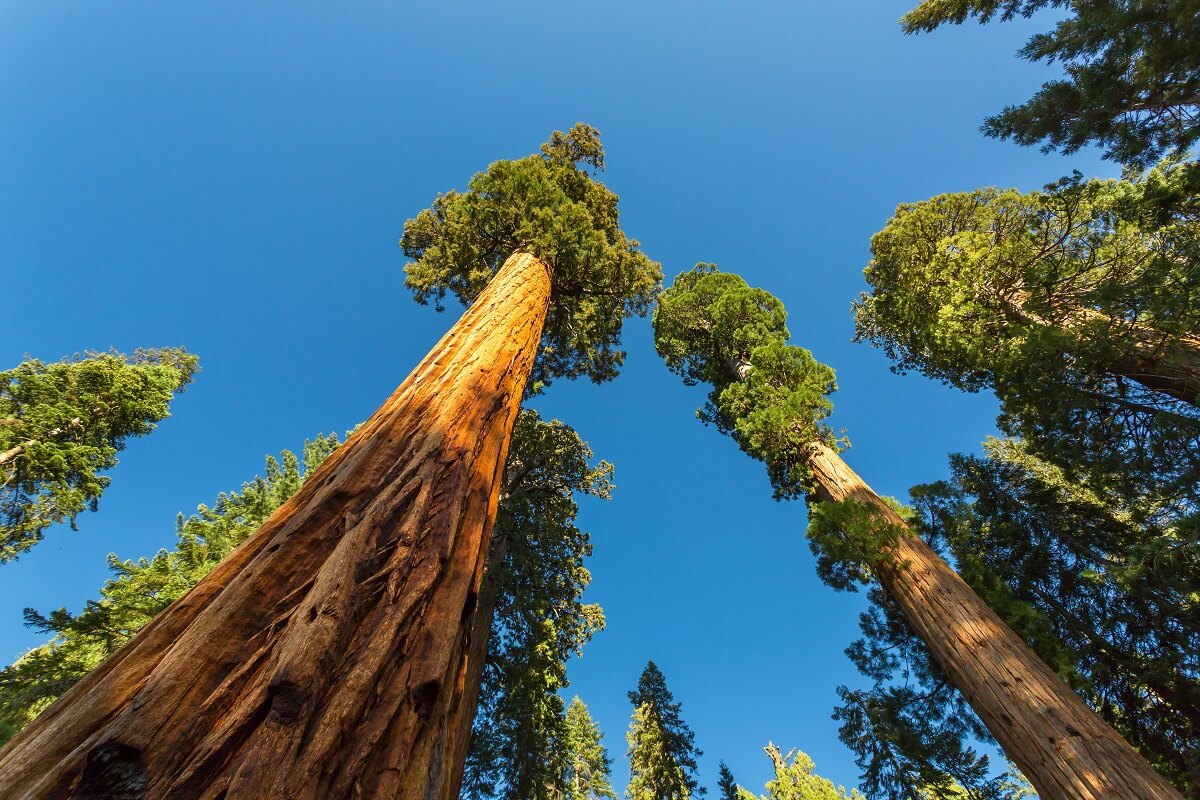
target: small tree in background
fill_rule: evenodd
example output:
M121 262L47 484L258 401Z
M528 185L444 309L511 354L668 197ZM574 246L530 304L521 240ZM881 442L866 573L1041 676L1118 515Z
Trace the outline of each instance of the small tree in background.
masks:
M681 704L675 701L665 682L664 677L653 661L649 661L640 678L636 689L628 693L634 711L627 737L630 766L630 783L626 793L627 800L687 800L705 793L695 775L697 768L696 758L703 754L694 744L694 734L681 717Z

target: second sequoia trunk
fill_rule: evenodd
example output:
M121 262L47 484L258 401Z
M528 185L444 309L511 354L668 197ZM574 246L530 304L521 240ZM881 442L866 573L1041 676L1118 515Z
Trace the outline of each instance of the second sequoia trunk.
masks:
M1032 782L1043 800L1182 800L1177 791L1076 695L921 538L908 534L890 552L890 560L875 569L876 579L901 610L909 625L928 648L944 674L964 696L1003 749ZM818 443L811 449L808 461L817 488L815 500L825 502L855 500L871 504L888 523L907 527L901 518L829 447Z
M476 302L381 408L251 537L208 576L33 722L0 752L0 796L14 800L121 798L187 800L392 798L449 798L455 795L466 743L460 732L474 714L472 679L478 675L467 633L475 610L512 427L535 359L550 296L550 275L544 262L520 253L511 257Z

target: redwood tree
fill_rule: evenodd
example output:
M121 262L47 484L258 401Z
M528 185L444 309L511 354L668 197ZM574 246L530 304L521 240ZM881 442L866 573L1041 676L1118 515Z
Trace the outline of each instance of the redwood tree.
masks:
M742 279L703 264L677 278L674 286L663 294L655 314L656 346L670 368L690 384L705 382L713 386L702 417L733 437L747 453L765 462L778 498L806 495L810 502L811 532L823 577L836 584L872 575L927 646L943 672L960 691L1010 757L1027 774L1045 800L1178 799L1180 795L1068 687L923 540L914 535L903 518L844 463L823 420L831 407L826 395L834 386L832 369L814 360L808 351L787 344L786 314L780 301L765 291L750 288Z
M599 381L616 374L620 321L603 318L614 306L628 313L646 310L659 270L617 229L616 198L576 165L603 163L595 129L578 126L566 135L556 133L541 156L495 164L464 194L443 195L418 228L428 259L409 272L420 297L442 297L448 286L472 305L384 405L253 535L200 583L46 711L0 752L0 796L18 798L390 798L452 798L457 790L479 676L470 636L512 427L531 376L590 375ZM507 249L502 253L477 246L482 241Z
M857 337L882 347L900 371L911 369L969 391L991 388L1001 400L1001 429L1026 441L1039 455L1097 489L1111 487L1129 498L1151 493L1184 505L1200 503L1200 314L1200 213L1191 184L1195 171L1186 165L1163 165L1138 180L1066 180L1039 192L987 189L903 204L871 242L872 259L865 272L871 291L856 302Z

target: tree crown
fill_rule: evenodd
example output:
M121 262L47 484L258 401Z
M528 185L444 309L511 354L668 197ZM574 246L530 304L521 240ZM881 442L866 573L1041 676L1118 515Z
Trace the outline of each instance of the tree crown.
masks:
M833 436L823 421L833 408L827 396L835 387L833 369L815 360L808 350L787 344L786 313L781 302L765 290L751 288L740 276L718 271L714 264L702 264L676 277L674 284L661 294L654 316L655 345L668 367L690 384L705 382L713 387L699 417L735 439L746 453L765 462L777 499L798 496L810 490L804 455L810 445L817 440L833 443Z
M439 307L448 293L469 305L512 252L525 251L537 256L550 268L552 281L551 303L532 383L535 390L555 378L585 375L598 383L615 377L626 355L619 347L622 321L632 315L646 315L661 281L661 271L618 226L617 196L582 167L603 169L604 155L597 130L581 122L566 133L555 131L539 153L522 159L497 161L470 180L467 191L441 193L432 206L406 222L401 247L412 262L406 267L407 283L420 303L432 301Z

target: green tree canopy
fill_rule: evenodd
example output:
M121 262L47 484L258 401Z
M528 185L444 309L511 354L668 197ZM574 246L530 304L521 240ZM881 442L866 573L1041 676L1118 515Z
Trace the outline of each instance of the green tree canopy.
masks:
M1200 258L1200 216L1188 196L1182 165L1164 164L1139 180L1066 180L1039 192L988 189L901 205L885 228L871 239L872 259L865 272L872 289L855 303L857 338L881 346L901 371L912 369L969 391L991 386L1002 402L1001 430L1024 439L1037 453L1098 489L1109 486L1128 496L1150 493L1194 505L1200 470L1200 414L1196 382L1200 377L1200 284L1194 277Z
M556 378L585 375L598 383L615 377L626 355L619 347L622 321L633 314L646 315L661 281L661 271L618 226L617 196L585 169L603 170L604 156L597 129L579 122L567 133L555 132L539 153L522 159L498 161L471 179L466 192L452 191L439 195L433 206L406 222L401 247L412 262L406 268L408 284L419 303L433 300L439 308L447 293L470 305L509 255L518 251L529 252L543 260L552 272L552 298L532 385L537 388Z
M665 682L665 678L653 661L649 661L640 678L636 689L628 693L634 711L627 737L630 766L630 783L626 793L627 800L686 800L706 793L696 779L697 759L703 753L694 745L694 734L681 716L681 704L675 701Z
M702 263L680 275L661 296L654 314L655 346L669 368L690 385L703 382L713 386L705 406L697 415L734 439L746 454L764 461L777 499L801 496L811 490L804 454L815 439L832 444L835 439L823 421L833 408L827 396L835 387L833 369L816 361L808 350L787 344L786 313L781 302L767 291L752 288L739 276L718 271L715 265Z
M14 559L41 540L46 527L67 520L74 529L78 512L95 509L111 478L97 474L114 466L127 437L149 434L168 413L171 399L189 383L197 368L197 358L178 347L136 351L131 358L118 353L92 353L49 364L31 358L0 376L0 564Z
M1029 61L1062 62L1066 78L1048 82L1028 101L987 119L982 129L990 136L1011 139L1023 145L1045 142L1044 148L1071 153L1090 143L1104 147L1104 156L1125 163L1149 164L1165 153L1187 151L1200 137L1200 20L1194 0L1113 0L1109 2L1081 2L1077 0L926 0L900 20L905 32L929 31L948 23L959 24L973 16L985 23L994 18L1008 20L1052 8L1067 10L1050 32L1034 34L1018 54Z
M862 800L862 795L853 788L849 793L814 772L815 764L807 754L794 749L784 756L776 745L769 743L764 750L774 767L774 776L765 786L767 793L761 800ZM742 789L742 796L747 800L754 800L754 795Z
M732 773L724 761L722 760L719 765L718 792L719 800L740 800L740 792Z

